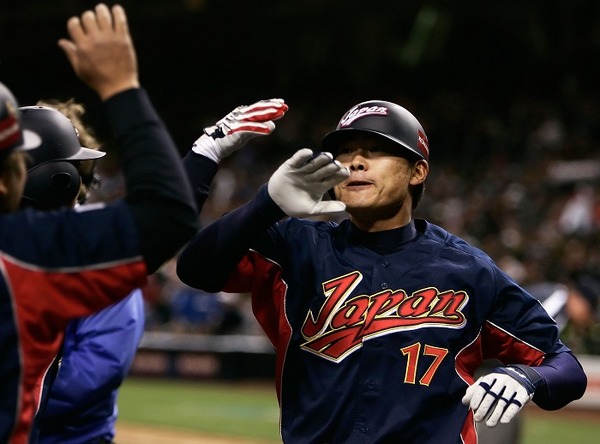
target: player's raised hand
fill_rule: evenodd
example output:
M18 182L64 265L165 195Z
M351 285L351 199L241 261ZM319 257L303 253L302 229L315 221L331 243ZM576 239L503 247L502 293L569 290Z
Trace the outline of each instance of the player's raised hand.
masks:
M249 106L239 106L214 125L204 129L204 134L194 142L192 150L209 158L218 163L223 159L244 146L251 138L270 134L275 128L274 121L280 119L289 108L283 99L275 98L276 99L261 100Z
M532 399L535 391L535 386L526 374L518 368L510 367L498 367L488 374L479 378L475 383L468 388L462 400L463 404L467 405L474 411L474 420L478 422L486 420L485 424L490 427L496 426L498 422L507 423L521 410L524 405Z
M124 90L139 87L137 58L129 31L127 19L124 9L117 4L110 9L105 4L100 3L92 10L85 11L80 17L73 17L68 20L67 27L70 39L60 39L58 43L65 53L77 76L85 83L98 93L99 97L104 100Z
M323 152L313 157L313 151L307 148L298 151L289 159L280 166L271 177L268 183L268 193L275 202L287 215L295 217L304 217L321 214L339 213L345 210L345 204L339 201L322 201L323 195L331 188L347 179L351 173L338 162L334 160L331 153Z

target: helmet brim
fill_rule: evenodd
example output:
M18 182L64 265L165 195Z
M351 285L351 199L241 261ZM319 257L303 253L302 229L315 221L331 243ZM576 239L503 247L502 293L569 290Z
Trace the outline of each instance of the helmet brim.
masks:
M34 149L40 146L42 141L40 136L36 132L26 129L22 129L23 137L23 144L15 149L18 151L26 151Z
M85 147L81 147L79 151L65 160L94 160L103 157L107 153L102 151L92 149Z
M330 132L323 137L321 144L322 150L332 153L335 157L340 144L350 139L363 135L374 135L378 137L381 137L392 142L398 146L397 154L406 157L413 159L425 159L422 154L413 150L397 139L382 132L370 129L352 128L341 128Z

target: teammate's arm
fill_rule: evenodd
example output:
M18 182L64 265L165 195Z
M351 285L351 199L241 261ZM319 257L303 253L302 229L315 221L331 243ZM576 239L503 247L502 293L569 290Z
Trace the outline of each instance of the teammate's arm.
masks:
M154 271L180 248L197 231L197 213L190 186L181 164L178 152L169 134L158 116L145 92L139 85L136 56L129 32L126 14L121 6L116 5L109 9L105 4L99 4L94 11L87 11L80 17L72 17L67 24L70 40L61 39L59 43L78 77L94 90L103 101L108 119L116 139L116 146L121 152L121 165L125 176L127 191L126 201L129 206L138 230L140 246L149 274Z

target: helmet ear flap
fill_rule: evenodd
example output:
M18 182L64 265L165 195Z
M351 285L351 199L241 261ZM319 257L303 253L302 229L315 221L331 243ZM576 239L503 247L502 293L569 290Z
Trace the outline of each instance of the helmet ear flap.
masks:
M71 162L65 161L56 161L54 162L47 162L32 168L27 173L27 179L23 193L24 203L29 203L31 206L42 209L51 209L63 207L71 207L74 203L76 197L79 193L81 182L81 178L77 169Z

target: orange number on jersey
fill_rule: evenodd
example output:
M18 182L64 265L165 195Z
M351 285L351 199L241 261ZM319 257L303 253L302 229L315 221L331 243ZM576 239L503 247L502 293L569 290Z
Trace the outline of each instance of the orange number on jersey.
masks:
M419 384L428 386L433 378L442 361L448 353L449 350L425 344L423 348L423 356L433 356L433 361L423 376L419 381ZM421 343L416 343L401 349L403 355L408 356L404 382L412 384L416 383L418 363L422 348Z

